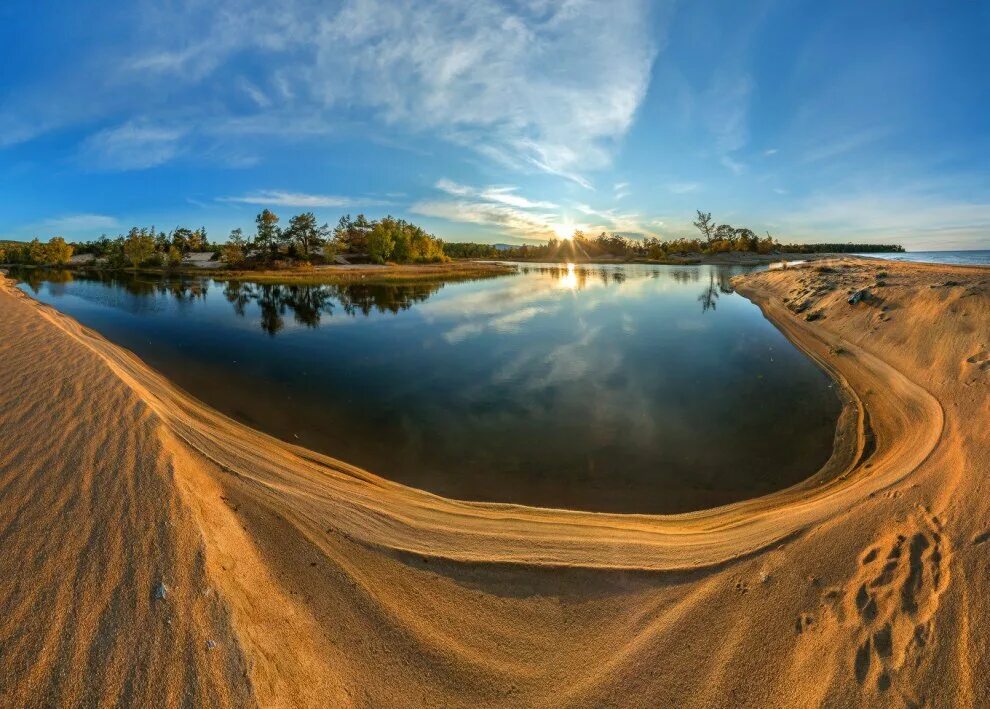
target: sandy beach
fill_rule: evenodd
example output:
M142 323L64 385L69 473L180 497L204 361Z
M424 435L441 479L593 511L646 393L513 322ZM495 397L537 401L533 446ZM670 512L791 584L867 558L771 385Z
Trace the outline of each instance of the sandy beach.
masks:
M831 460L799 485L768 496L710 510L671 516L600 514L450 500L410 488L247 428L202 405L120 347L18 291L8 279L0 287L0 578L0 706L82 705L349 706L985 706L990 704L986 582L990 575L990 489L990 270L843 258L739 277L733 285L838 382L845 403Z

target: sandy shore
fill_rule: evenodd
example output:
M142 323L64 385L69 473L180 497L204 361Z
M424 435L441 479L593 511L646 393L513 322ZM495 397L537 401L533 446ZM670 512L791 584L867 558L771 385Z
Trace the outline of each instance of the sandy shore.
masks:
M183 394L129 353L6 285L0 291L0 596L0 704L182 704L308 706L651 706L988 705L986 581L988 577L990 437L990 270L845 259L747 276L736 283L799 346L835 376L848 398L831 461L799 486L766 497L713 510L676 516L610 515L451 501L405 487L245 428ZM871 297L851 306L848 293L866 287Z

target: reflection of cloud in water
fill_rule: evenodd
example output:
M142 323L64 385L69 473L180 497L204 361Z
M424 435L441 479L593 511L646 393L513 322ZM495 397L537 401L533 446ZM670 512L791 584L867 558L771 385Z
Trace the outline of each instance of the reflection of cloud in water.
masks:
M489 322L489 326L502 333L519 332L519 326L528 321L541 314L552 314L559 310L559 307L540 307L530 306L518 311L493 319Z
M444 333L442 338L449 344L456 344L461 342L473 335L478 334L484 331L485 325L479 322L467 322L459 325Z

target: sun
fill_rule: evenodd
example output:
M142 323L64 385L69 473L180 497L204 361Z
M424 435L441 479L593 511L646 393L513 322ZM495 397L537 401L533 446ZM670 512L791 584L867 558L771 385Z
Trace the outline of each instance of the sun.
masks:
M574 227L571 225L558 223L553 225L552 228L555 234L559 239L566 240L571 240L574 236Z

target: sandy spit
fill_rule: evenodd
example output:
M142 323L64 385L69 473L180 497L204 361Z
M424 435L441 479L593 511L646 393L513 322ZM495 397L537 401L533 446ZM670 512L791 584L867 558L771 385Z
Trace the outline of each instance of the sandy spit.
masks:
M990 444L990 270L844 259L748 276L736 283L789 338L835 377L847 398L832 459L804 483L767 497L701 512L671 516L601 514L453 501L409 488L246 428L195 401L124 350L5 284L0 289L0 609L0 705L523 706L967 706L988 705L987 612ZM869 297L851 306L849 295L865 288Z

